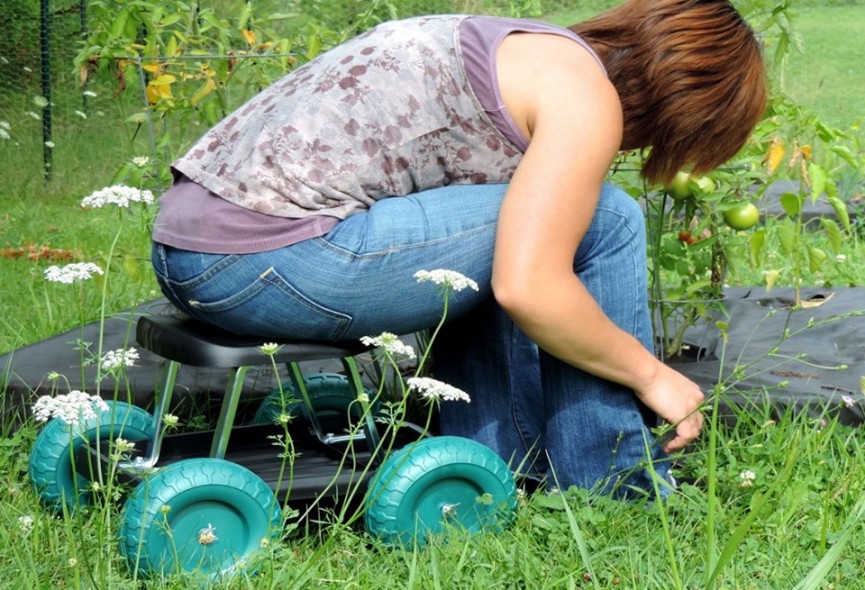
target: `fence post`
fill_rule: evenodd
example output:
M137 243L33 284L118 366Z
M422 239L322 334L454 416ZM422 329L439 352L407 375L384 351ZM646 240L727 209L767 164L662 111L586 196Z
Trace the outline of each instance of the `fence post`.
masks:
M80 36L83 43L87 38L87 0L80 0L79 3L80 31ZM86 92L89 81L89 76L82 82L82 112L88 113L87 106L87 94Z
M51 19L50 8L50 0L41 0L40 36L41 48L41 86L42 96L46 102L43 108L42 119L44 181L50 181L52 176L53 143L52 138L52 111L51 78L50 23Z

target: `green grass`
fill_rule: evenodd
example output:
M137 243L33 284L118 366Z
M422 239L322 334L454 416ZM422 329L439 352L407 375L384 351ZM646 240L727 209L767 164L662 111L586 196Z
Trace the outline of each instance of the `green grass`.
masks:
M828 416L774 415L767 405L742 414L734 425L720 425L715 429L717 457L710 463L705 438L678 465L675 475L683 481L680 490L665 503L622 503L575 490L560 495L535 495L522 499L514 525L499 534L466 537L455 529L418 552L380 548L356 527L323 525L299 530L266 549L264 562L254 577L217 587L262 588L621 588L625 589L720 588L789 590L819 567L827 554L834 562L819 583L802 588L857 588L863 572L862 552L865 546L861 522L854 518L865 491L863 442L856 429L842 426ZM26 482L27 455L35 432L30 426L7 438L0 459L0 485L5 498L0 520L1 573L18 588L64 587L159 588L197 588L193 577L168 573L151 580L133 582L118 556L113 534L116 518L110 505L73 518L53 518L41 508ZM708 509L707 488L713 480L718 504ZM28 532L19 518L33 517L33 529ZM723 563L718 576L711 576L710 563ZM707 530L708 510L712 510L714 526ZM754 473L753 481L740 476L748 470ZM661 525L661 508L670 533Z
M862 529L865 451L859 430L837 423L834 406L778 415L767 400L706 428L702 439L677 460L676 473L683 486L666 503L620 503L582 491L524 497L513 525L501 533L467 538L456 530L419 551L388 550L374 543L358 526L309 522L268 548L257 576L218 586L234 588L577 588L632 589L707 588L777 590L863 587L865 536ZM0 143L0 158L5 164L0 186L0 256L1 353L97 318L103 303L108 314L156 296L147 266L148 238L139 221L114 210L80 210L80 198L108 184L121 161L150 152L147 133L122 122L138 105L110 100L108 90L100 92L87 119L71 117L57 122L53 181L43 183L40 140L21 137L18 145ZM31 420L14 432L4 419L0 440L0 577L10 588L201 588L193 578L170 573L152 580L133 580L119 556L116 541L118 504L112 501L74 518L56 518L41 507L28 481L28 456L38 429ZM784 82L787 92L836 127L849 128L865 110L859 66L865 10L859 6L803 8L797 25L804 38L806 54L789 59ZM111 257L104 302L101 279L76 288L46 283L41 275L47 266L61 261L12 256L31 245L107 266ZM806 240L846 259L805 273L806 283L865 286L862 239L851 237L835 252L820 234ZM736 257L729 281L734 284L762 284L764 268L748 265L749 233L730 238ZM557 13L556 21L565 24L587 15L586 9ZM778 244L770 240L765 258L779 260ZM753 485L744 488L740 473L754 471ZM723 382L717 392L722 403L727 393ZM759 401L772 392L750 392ZM45 371L63 370L47 361Z
M45 198L40 202L36 216L32 204L19 200L4 206L4 212L0 218L0 235L18 237L0 248L0 279L4 283L0 295L0 308L9 311L0 318L0 353L47 338L80 324L82 311L88 320L95 320L101 303L99 288L103 280L83 290L46 281L42 274L51 265L62 265L72 262L94 262L104 269L109 268L109 257L112 240L120 233L106 278L110 283L106 312L111 314L157 296L157 289L149 265L149 233L139 223L122 220L117 210L83 210L78 204L80 197L75 194L72 198L57 196Z
M858 125L865 113L865 84L859 64L865 51L865 38L861 33L865 24L865 6L835 6L822 8L810 7L800 9L794 21L794 28L801 34L803 51L792 53L785 68L783 88L794 102L807 106L831 125L845 130Z

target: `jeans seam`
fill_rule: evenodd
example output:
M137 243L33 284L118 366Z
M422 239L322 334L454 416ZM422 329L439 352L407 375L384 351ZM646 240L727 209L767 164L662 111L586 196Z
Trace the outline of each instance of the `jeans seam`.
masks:
M191 308L185 298L181 297L175 287L175 282L168 277L167 259L165 253L165 248L161 243L154 242L153 247L160 262L161 268L157 273L157 281L163 293L170 302L182 312L191 317L200 320L200 317Z

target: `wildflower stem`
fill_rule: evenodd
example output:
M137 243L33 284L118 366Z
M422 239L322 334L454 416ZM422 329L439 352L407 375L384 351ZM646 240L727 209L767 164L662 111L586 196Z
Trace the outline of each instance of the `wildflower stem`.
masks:
M420 376L431 353L432 346L436 339L447 318L451 287L447 283L443 284L444 305L441 317L436 327L433 331L424 350L421 358L415 371L415 377Z
M288 472L288 483L286 489L291 490L294 482L294 469L296 456L296 452L292 438L290 433L288 421L280 420L284 436L283 443L284 447L283 451L280 455L281 460L277 480L276 489L281 489L287 466ZM276 377L280 395L280 416L286 412L287 402L283 385L279 377L278 367L275 360L274 355L279 348L265 353L269 358L273 373ZM284 503L278 508L287 510L290 493L286 495ZM276 505L271 509L277 509Z
M86 383L85 367L87 366L85 355L85 347L84 343L85 329L86 322L84 308L84 287L79 284L79 295L77 299L79 336L78 340L80 345L78 349L79 355L79 361L80 379L81 387L84 388Z
M121 235L121 230L119 227L111 243L106 261L105 278L102 285L99 318L99 334L96 354L98 359L102 357L104 340L106 312L108 296L108 286L109 284L108 275L115 251ZM96 391L97 396L100 392L101 374L102 370L100 364L97 362Z

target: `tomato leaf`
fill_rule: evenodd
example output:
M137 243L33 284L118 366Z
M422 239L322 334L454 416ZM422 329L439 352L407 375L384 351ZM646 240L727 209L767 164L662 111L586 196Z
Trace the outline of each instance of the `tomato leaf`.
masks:
M809 270L813 273L820 271L823 267L828 258L826 252L819 248L815 247L808 247L809 265Z
M749 240L750 244L750 259L752 267L756 268L759 267L759 263L765 242L766 234L766 230L762 229L753 232L751 235Z
M820 220L822 227L828 238L833 251L838 252L841 248L843 244L844 238L843 232L835 221L824 217L820 218Z
M832 153L837 155L853 168L857 168L860 166L856 156L849 147L841 145L833 145L829 148Z
M827 200L832 207L835 213L845 230L850 231L851 227L848 209L844 201L836 196L830 196Z
M808 172L811 182L811 199L812 203L816 202L823 193L826 192L826 188L828 181L828 174L824 168L818 164L812 162L808 166Z
M801 214L802 206L802 199L796 194L788 192L781 195L780 198L780 204L789 217L796 217Z
M782 248L786 254L791 254L795 251L797 242L797 235L796 226L794 222L788 218L781 221L777 227L777 235Z

